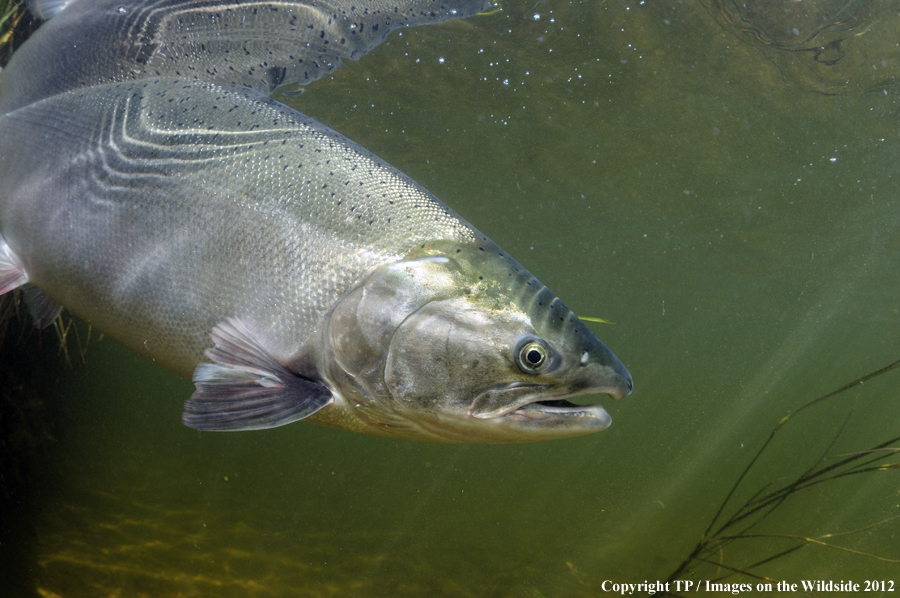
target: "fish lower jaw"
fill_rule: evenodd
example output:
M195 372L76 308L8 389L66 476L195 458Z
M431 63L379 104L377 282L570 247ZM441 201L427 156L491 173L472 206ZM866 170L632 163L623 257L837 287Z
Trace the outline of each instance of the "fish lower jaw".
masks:
M530 403L506 415L506 417L520 417L529 419L537 422L554 420L561 424L570 423L585 423L592 422L591 428L598 430L604 429L611 424L611 418L604 408L599 404L589 405L578 405L563 399L549 400Z
M598 432L610 426L612 419L601 405L578 405L563 399L551 399L528 403L512 411L490 418L466 417L472 428L481 428L482 435L489 430L493 438L482 440L488 442L497 442L518 443L575 437Z
M537 401L523 406L512 413L528 412L531 411L535 412L560 414L573 413L580 411L587 411L599 409L603 409L599 404L581 405L576 404L564 399L552 399Z
M561 397L537 399L506 410L492 413L478 413L470 409L467 413L468 418L511 431L515 430L536 440L543 436L547 438L576 436L601 431L610 426L611 418L607 411L599 404L591 404L581 405L570 402L568 398L587 393L575 393Z
M522 415L534 418L552 415L567 415L587 417L592 416L610 418L605 410L598 404L579 405L566 400L572 397L598 393L597 388L553 396L546 385L514 383L503 387L492 389L487 392L496 393L501 397L521 392L529 395L518 398L510 397L507 405L493 410L487 409L481 400L484 395L477 397L467 411L466 416L484 420L498 419L513 415ZM598 392L608 392L613 398L617 398L604 388Z

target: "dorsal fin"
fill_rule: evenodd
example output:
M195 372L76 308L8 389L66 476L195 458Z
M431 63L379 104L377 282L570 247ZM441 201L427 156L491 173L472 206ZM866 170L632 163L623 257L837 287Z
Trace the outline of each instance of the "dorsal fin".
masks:
M60 12L68 5L76 0L27 0L27 5L31 13L36 17L45 21L50 19Z
M197 78L213 84L245 86L270 96L278 87L303 87L337 70L344 60L356 60L380 44L390 32L400 28L437 23L473 15L493 6L490 0L26 0L33 13L53 20L17 51L0 83L0 114L70 90L98 83L170 76Z

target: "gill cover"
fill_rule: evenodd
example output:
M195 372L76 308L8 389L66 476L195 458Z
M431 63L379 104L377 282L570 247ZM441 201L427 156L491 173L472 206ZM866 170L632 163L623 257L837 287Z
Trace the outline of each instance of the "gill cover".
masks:
M407 318L430 302L455 296L458 291L458 271L451 260L445 257L427 257L403 260L380 268L363 284L358 286L339 302L330 316L326 341L333 357L332 376L352 381L351 387L362 402L390 398L391 392L384 382L384 370L391 338Z

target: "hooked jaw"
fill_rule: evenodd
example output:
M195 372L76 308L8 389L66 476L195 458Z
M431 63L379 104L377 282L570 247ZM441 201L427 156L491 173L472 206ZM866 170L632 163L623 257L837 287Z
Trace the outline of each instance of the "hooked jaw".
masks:
M611 424L611 417L600 404L578 405L567 400L576 395L572 394L557 398L548 398L548 386L514 383L489 390L476 397L466 415L485 422L493 421L498 427L517 429L526 432L542 431L553 436L565 437L590 433L603 430ZM496 398L502 397L512 401L503 409L488 411L484 410L486 402L492 402L487 397ZM519 395L515 400L512 395Z
M587 328L583 322L543 285L527 285L533 288L539 288L529 302L524 300L535 335L542 344L548 344L546 368L531 370L533 376L508 385L505 389L494 389L492 401L479 396L472 402L468 415L486 423L494 416L498 427L514 430L520 434L545 438L560 438L588 434L606 429L611 423L611 417L599 403L578 405L566 399L584 395L607 394L617 401L631 394L633 387L632 377L620 360ZM485 410L483 407L489 401L498 406L505 403L506 409ZM530 369L521 353L517 362L526 374ZM529 340L524 346L529 348L533 343ZM498 398L506 394L506 401ZM530 386L526 391L522 386Z
M553 396L551 385L515 382L488 390L476 397L466 414L482 421L493 420L498 427L529 436L528 440L538 440L535 435L551 438L560 438L588 434L606 429L611 423L611 417L600 404L579 405L566 400L576 396L605 393L617 400L627 396L633 391L633 380L625 367L610 351L600 344L602 351L592 352L594 359L582 359L569 393ZM601 355L602 359L597 359L597 352Z

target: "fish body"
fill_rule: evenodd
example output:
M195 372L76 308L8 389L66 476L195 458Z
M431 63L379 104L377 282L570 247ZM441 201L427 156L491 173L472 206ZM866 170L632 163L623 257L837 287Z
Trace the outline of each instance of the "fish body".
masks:
M227 64L227 38L211 50L200 40L221 28L224 12L277 7L282 28L331 32L336 2L326 19L316 12L325 4L140 0L113 3L76 0L51 19L21 50L24 66L61 53L59 40L82 28L100 53L94 64L68 56L58 80L22 82L26 69L13 61L0 77L0 293L21 287L38 324L47 324L63 306L132 349L181 375L193 377L198 389L185 405L184 423L202 430L237 430L267 428L301 420L379 435L447 442L525 442L594 432L609 425L609 417L600 405L575 406L564 398L603 391L618 398L631 392L631 378L624 366L555 296L490 240L415 182L339 133L269 98L273 78L256 79L251 69L232 79L186 76L158 55L159 48L202 46L192 64ZM202 31L159 27L175 14L202 23ZM124 49L142 57L137 66L123 66L108 49ZM277 79L311 78L297 58ZM363 40L344 56L355 58L377 42ZM125 18L140 13L154 16L139 27ZM472 12L471 1L451 10ZM129 26L111 27L118 14ZM284 11L293 4L296 12L285 20Z

